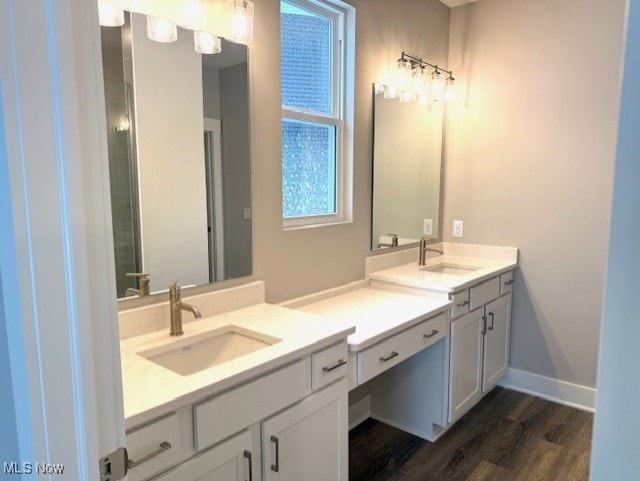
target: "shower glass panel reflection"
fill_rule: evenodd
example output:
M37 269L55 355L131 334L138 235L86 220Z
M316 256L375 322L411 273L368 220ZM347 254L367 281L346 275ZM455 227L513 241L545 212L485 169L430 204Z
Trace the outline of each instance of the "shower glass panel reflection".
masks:
M116 274L117 298L127 296L127 289L137 287L134 279L126 277L126 273L141 272L140 237L137 198L137 171L133 132L131 105L131 85L122 81L105 79L105 91L108 147L112 217Z

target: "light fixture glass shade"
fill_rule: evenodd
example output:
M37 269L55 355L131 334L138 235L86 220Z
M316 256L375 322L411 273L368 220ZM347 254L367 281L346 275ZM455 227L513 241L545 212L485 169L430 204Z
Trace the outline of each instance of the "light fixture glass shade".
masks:
M206 0L185 0L180 7L180 25L191 30L197 31L201 31L205 29L207 12L207 4Z
M383 93L383 97L386 99L393 99L398 97L398 92L395 86L387 84L385 84L384 87Z
M116 27L124 24L124 10L117 5L107 0L98 0L99 25L106 27Z
M436 102L444 100L445 88L445 80L439 70L435 70L431 76L431 82L430 89L431 99Z
M428 93L428 78L425 72L424 68L417 68L414 73L413 78L413 89L418 97L422 96L426 96Z
M229 24L229 40L239 43L247 45L251 43L253 38L254 6L253 2L246 0L228 0L227 4Z
M455 97L454 78L451 76L449 76L446 81L446 87L445 100L448 102L452 101Z
M207 32L194 31L194 41L195 51L202 54L216 54L221 52L221 38Z
M398 60L397 64L395 84L396 87L400 92L411 89L412 78L411 65L410 61Z
M416 98L416 93L411 90L405 90L400 93L399 98L400 102L404 103L408 103L413 102Z
M177 40L177 25L171 21L157 17L147 16L147 35L149 39L162 43L170 43Z

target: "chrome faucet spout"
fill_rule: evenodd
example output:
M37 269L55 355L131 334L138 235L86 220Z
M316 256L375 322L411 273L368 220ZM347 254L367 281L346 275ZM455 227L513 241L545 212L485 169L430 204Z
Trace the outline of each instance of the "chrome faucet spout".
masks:
M427 244L428 238L422 237L419 244L419 259L418 264L423 267L426 263L426 252L430 251L431 252L436 252L440 255L444 255L443 250L435 248L430 248Z
M201 318L201 314L199 310L196 306L181 301L181 288L177 286L177 282L174 282L170 287L169 291L171 327L170 334L172 336L179 336L183 334L182 321L182 311L186 310L192 313L195 318Z

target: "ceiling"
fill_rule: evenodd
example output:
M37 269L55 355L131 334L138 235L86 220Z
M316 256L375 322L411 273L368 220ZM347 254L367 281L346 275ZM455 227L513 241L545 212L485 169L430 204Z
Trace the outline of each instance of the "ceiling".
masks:
M477 1L478 0L439 0L446 5L451 8L459 6Z

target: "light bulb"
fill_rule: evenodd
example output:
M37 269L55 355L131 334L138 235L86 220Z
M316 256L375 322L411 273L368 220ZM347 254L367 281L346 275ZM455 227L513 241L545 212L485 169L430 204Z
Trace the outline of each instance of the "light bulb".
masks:
M451 75L447 78L446 83L446 87L445 100L448 102L452 101L455 97L454 79Z
M397 63L395 86L400 91L410 90L411 86L412 79L411 74L411 62L400 59Z
M149 39L162 43L170 43L177 40L177 28L176 24L168 20L156 17L147 16L147 35Z
M445 88L445 80L439 70L435 70L431 76L431 96L432 100L436 102L444 100Z
M98 0L99 25L106 27L116 27L124 24L124 11L118 5L106 0Z
M229 16L230 40L236 43L248 44L252 43L253 33L254 4L250 1L244 0L228 0L228 8Z
M213 34L206 32L194 31L194 44L196 52L203 54L216 54L221 52L221 39Z
M422 96L426 96L428 91L428 79L425 73L424 68L419 68L414 72L413 81L413 89L418 97Z

